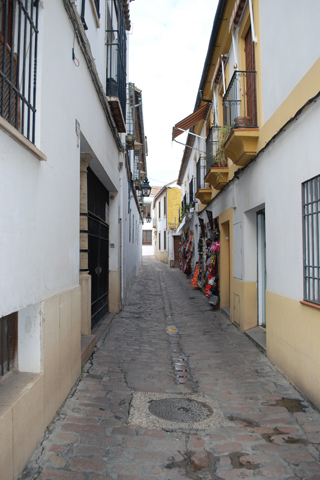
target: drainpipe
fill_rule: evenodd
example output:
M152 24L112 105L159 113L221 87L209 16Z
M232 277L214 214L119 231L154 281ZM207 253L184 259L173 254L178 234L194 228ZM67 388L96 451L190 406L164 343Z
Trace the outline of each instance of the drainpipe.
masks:
M212 104L212 100L206 99L205 100L202 96L202 90L199 90L199 96L201 100L201 101L206 102Z
M250 18L251 24L252 38L253 42L257 43L257 37L255 36L254 23L253 13L252 0L249 0L249 6Z
M233 26L232 31L232 41L234 57L235 64L239 65L238 63L237 52L235 38L235 30Z
M223 86L224 96L226 92L225 83L225 76L224 67L225 69L224 62L224 57L225 56L221 55L222 72L223 82Z

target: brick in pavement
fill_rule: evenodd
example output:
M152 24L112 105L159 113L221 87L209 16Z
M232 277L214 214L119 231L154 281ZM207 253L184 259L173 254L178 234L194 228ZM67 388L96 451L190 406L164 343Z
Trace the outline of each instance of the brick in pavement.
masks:
M198 290L193 289L183 273L151 258L145 258L140 272L129 290L125 307L115 318L105 337L100 341L81 378L28 463L23 475L23 480L149 480L193 478L222 479L254 478L318 480L320 476L319 449L320 416L273 366L262 353L221 314L212 310L206 297ZM201 430L195 423L187 428L177 427L172 421L169 428L153 426L151 413L148 426L129 423L129 415L132 411L132 398L140 392L163 396L202 395L214 402L221 415L222 421ZM287 408L275 403L284 398L300 400L306 411L291 413ZM177 333L168 334L167 326L175 326ZM174 362L179 365L184 368L174 368Z

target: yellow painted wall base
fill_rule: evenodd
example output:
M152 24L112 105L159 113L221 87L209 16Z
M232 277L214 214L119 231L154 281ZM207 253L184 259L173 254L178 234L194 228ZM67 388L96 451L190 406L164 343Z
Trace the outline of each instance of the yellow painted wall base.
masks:
M18 372L10 378L1 386L0 397L0 480L12 480L17 478L40 441L47 427L52 421L61 405L65 400L80 374L81 365L81 289L79 286L41 302L41 313L42 323L41 328L42 350L41 374Z
M238 279L234 278L233 280L234 306L234 313L235 317L231 316L231 320L235 322L240 328L242 332L251 328L257 326L257 286L256 282L244 282Z
M267 355L271 362L275 364L299 390L320 409L320 351L319 347L320 329L320 325L319 310L306 306L301 305L299 301L293 300L267 291L266 296L266 310L267 316L266 321L267 351Z
M159 252L157 251L155 255L156 260L163 262L161 263L166 263L167 265L168 261L168 255L167 251L163 252Z
M220 235L220 262L219 266L220 290L220 308L229 307L230 309L230 318L232 318L234 308L233 287L233 208L230 208L219 215Z
M120 271L118 270L114 271L110 270L109 273L109 310L110 312L119 313L120 309Z

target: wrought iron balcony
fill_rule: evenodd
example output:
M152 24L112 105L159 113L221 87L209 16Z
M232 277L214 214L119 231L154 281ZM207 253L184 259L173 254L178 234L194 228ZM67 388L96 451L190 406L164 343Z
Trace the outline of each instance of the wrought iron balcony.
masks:
M232 130L225 143L225 148L229 157L232 159L233 163L239 166L245 166L257 154L259 134L257 119L256 77L256 72L252 71L235 71L223 99L223 111L224 125L230 126Z
M224 125L229 125L235 128L257 128L257 111L256 88L256 71L235 71L225 94L223 98L223 117Z
M200 157L197 163L196 167L197 175L196 182L197 190L195 196L196 198L200 200L201 203L206 204L210 201L211 197L211 191L212 193L211 187L206 184L205 179L206 174L207 170L207 162L205 157Z

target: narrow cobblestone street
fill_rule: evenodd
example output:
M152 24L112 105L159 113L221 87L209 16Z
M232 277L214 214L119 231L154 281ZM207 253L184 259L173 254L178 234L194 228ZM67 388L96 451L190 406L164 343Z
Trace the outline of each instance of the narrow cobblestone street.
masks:
M93 356L83 369L82 377L48 431L23 474L23 479L60 480L178 480L187 478L197 480L252 478L316 480L320 480L320 414L312 408L245 335L238 331L223 314L213 311L204 295L198 290L193 289L183 273L148 257L143 259L143 265L128 295L125 308L115 318L106 335L98 345ZM160 418L150 413L147 407L167 398L165 418ZM199 422L190 420L184 423L183 414L192 414L196 404L190 401L197 401L205 413ZM177 408L180 421L170 419L170 402L172 398L186 400Z

